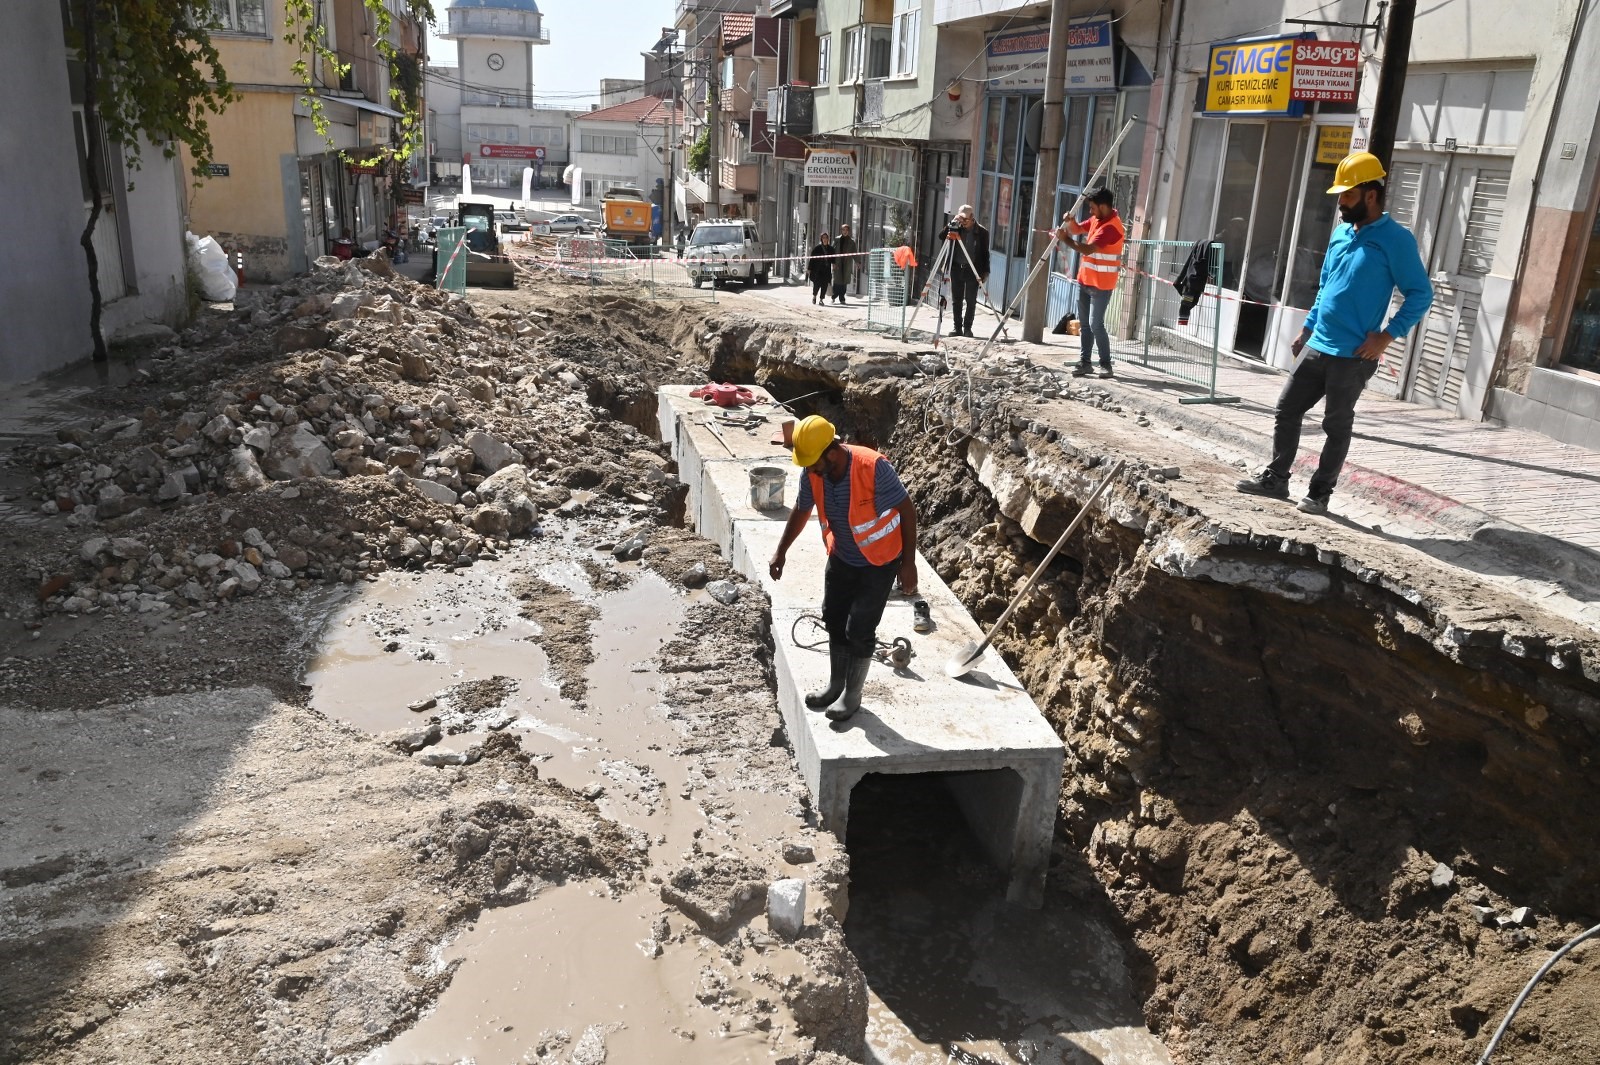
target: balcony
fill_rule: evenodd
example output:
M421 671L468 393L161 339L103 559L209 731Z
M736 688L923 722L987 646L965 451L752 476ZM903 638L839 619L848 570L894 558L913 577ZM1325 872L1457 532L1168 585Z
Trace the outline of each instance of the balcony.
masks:
M754 194L760 192L760 166L753 163L737 164L724 160L720 162L720 188L725 191Z
M550 35L542 26L542 17L539 13L487 8L450 8L448 12L448 31L440 36L450 40L474 36L494 37L522 40L535 44L550 44Z
M678 0L675 9L674 25L681 25L686 16L692 13L702 11L718 14L735 13L755 14L757 7L756 0ZM816 0L812 0L813 7Z
M878 126L884 119L885 78L865 80L858 101L857 125L865 126Z
M803 137L812 134L814 122L814 105L813 90L810 86L782 85L768 91L768 124L778 133L790 136Z

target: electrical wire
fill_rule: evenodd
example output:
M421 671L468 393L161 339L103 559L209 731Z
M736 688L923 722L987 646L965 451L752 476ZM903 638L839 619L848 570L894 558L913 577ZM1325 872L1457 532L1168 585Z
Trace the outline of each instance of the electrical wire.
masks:
M1477 1065L1486 1065L1508 1029L1512 1020L1528 998L1536 984L1543 978L1558 961L1578 945L1600 933L1600 925L1595 925L1567 942L1544 963L1529 981L1515 1000L1478 1060Z

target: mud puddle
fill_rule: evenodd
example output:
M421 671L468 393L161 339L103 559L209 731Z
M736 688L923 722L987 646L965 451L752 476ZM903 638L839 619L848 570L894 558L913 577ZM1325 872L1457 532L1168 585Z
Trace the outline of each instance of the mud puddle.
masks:
M759 1010L727 1020L699 1004L687 990L737 977L705 940L662 954L653 935L668 918L658 899L638 891L614 900L588 885L567 885L550 890L533 902L490 913L440 952L439 965L462 962L438 1008L388 1046L366 1058L363 1065L411 1065L469 1059L481 1065L498 1062L656 1062L665 1065L730 1065L768 1058L770 1020ZM757 984L772 987L799 971L781 951L766 956L747 954L744 967Z
M465 752L495 730L515 732L543 776L594 800L604 816L645 833L655 861L670 865L698 854L737 853L766 862L761 851L801 827L791 793L741 783L735 757L693 737L679 710L665 703L662 646L682 636L690 608L709 599L632 564L619 565L555 536L518 547L498 564L461 573L388 574L337 609L306 679L314 708L376 733L438 720L446 733L435 747ZM789 950L764 950L764 916L744 930L752 949L719 947L662 900L656 882L645 882L615 899L590 882L550 887L523 904L484 911L474 925L438 949L434 965L455 974L434 1007L413 1028L365 1059L373 1065L430 1062L617 1061L710 1062L762 1060L788 1044L777 981L793 979L801 964ZM577 642L588 648L576 699L563 697Z
M941 1065L948 1062L1047 1065L1171 1065L1166 1049L1146 1028L1124 971L1120 945L1108 927L1067 907L1071 903L1057 894L1038 912L1007 904L1004 876L987 861L935 774L898 777L869 776L854 790L849 834L852 878L845 939L866 975L870 996L868 1059L876 1065Z

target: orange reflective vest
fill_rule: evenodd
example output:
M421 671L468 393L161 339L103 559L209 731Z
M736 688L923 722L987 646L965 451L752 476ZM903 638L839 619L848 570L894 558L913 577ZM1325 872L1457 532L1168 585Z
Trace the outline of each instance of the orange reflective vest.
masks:
M1078 284L1098 289L1110 290L1115 288L1118 280L1121 254L1125 244L1125 231L1119 215L1114 210L1109 218L1101 220L1092 216L1087 220L1084 241L1094 246L1093 252L1082 253L1077 278ZM1108 231L1114 235L1114 240L1103 245L1096 244L1097 238Z
M876 504L876 463L882 456L872 449L855 445L841 445L851 455L849 521L851 534L859 550L868 563L875 566L886 565L900 556L902 551L901 517L897 508L893 507L880 511ZM823 479L819 474L809 473L813 498L827 552L832 555L835 539L826 511Z

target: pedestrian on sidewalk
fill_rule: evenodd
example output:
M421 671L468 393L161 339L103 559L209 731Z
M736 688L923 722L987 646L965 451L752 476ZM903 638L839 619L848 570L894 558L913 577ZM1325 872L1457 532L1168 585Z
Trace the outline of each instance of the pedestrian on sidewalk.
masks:
M1340 162L1329 194L1337 194L1341 223L1331 239L1321 271L1319 291L1298 338L1291 345L1297 361L1277 400L1271 461L1255 478L1237 483L1239 492L1288 499L1290 471L1297 454L1303 416L1320 400L1326 400L1322 425L1326 436L1318 466L1298 509L1309 514L1325 514L1350 446L1356 401L1390 345L1420 323L1435 297L1413 234L1384 211L1386 170L1373 154L1357 151ZM1403 302L1386 326L1381 327L1394 290L1402 292Z
M847 720L860 708L862 691L876 647L876 630L897 576L902 594L914 596L917 590L916 548L917 526L915 507L888 459L868 447L839 443L833 424L816 414L800 421L792 435L792 462L806 471L779 544L768 566L773 581L782 578L788 548L804 529L815 507L828 557L825 571L822 612L829 639L830 678L826 689L805 695L806 705L835 721Z
M817 305L825 304L831 283L834 251L829 233L823 232L819 238L819 242L811 251L808 263L808 275L812 282L812 304Z
M835 244L835 251L839 257L834 260L832 283L832 295L835 302L841 305L845 304L845 295L853 279L854 267L854 257L857 252L857 245L852 235L850 223L843 223L840 227L839 238Z
M1067 214L1055 235L1060 242L1080 253L1080 263L1077 275L1081 357L1072 375L1082 377L1092 373L1095 345L1099 350L1099 378L1111 378L1113 374L1109 336L1105 323L1108 306L1119 279L1121 258L1126 238L1124 225L1114 206L1114 197L1110 189L1101 187L1088 194L1089 217L1081 223Z
M986 228L976 222L973 208L969 203L960 206L951 224L960 244L954 251L949 270L953 304L953 326L951 335L971 337L979 288L986 284L991 268L990 234Z

